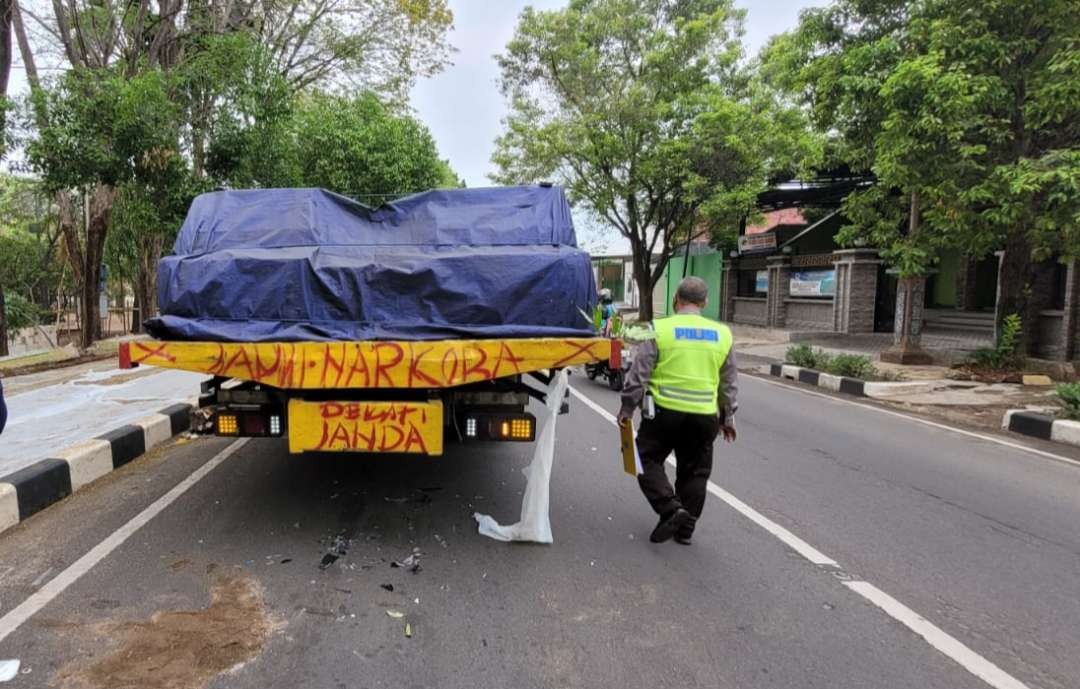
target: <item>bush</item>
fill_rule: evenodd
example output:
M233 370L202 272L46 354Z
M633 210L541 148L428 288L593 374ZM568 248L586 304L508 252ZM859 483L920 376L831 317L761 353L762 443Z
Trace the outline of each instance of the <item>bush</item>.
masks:
M1015 370L1023 368L1025 358L1023 354L1016 351L1017 341L1022 329L1022 322L1018 314L1011 314L1004 319L995 347L979 349L971 354L970 361L975 367L997 370Z
M827 372L835 375L867 380L878 376L878 372L868 357L860 355L848 354L842 354L832 357L827 368Z
M819 370L828 363L830 357L823 351L819 349L815 350L810 346L806 344L800 344L788 348L785 356L787 363L804 368Z
M1080 420L1080 383L1064 383L1058 385L1055 390L1058 400L1061 404L1063 409L1062 413L1065 418L1073 420Z
M820 349L814 349L806 343L790 347L787 351L785 357L787 362L793 365L835 375L860 379L864 380L894 378L896 376L886 376L877 370L870 359L865 356L853 354L841 354L833 356Z

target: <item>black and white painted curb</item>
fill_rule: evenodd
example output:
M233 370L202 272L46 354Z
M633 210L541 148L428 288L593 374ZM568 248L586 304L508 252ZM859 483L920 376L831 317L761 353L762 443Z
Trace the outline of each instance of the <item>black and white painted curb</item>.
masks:
M1048 414L1030 410L1017 409L1007 411L1003 417L1002 428L1009 431L1037 438L1076 446L1080 446L1080 422L1056 418Z
M906 394L917 394L931 392L939 385L940 381L871 382L853 378L829 374L810 369L788 364L770 364L769 369L770 375L824 388L831 391L857 396L881 399L886 399Z
M137 458L152 448L168 441L173 437L190 429L190 418L194 405L185 403L172 405L133 424L122 426L91 440L77 444L16 472L0 478L0 533L52 504L61 500L95 480Z

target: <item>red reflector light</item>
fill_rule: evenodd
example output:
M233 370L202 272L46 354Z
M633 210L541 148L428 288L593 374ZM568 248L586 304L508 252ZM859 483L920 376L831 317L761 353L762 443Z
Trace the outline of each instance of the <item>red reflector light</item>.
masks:
M267 434L267 423L265 418L260 414L244 414L242 418L243 436L261 436Z

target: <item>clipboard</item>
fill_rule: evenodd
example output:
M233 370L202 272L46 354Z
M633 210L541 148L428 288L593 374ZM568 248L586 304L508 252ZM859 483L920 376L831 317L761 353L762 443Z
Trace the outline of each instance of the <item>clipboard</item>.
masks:
M639 454L637 450L633 426L630 422L620 426L621 451L623 462L623 469L626 474L637 477L643 473Z

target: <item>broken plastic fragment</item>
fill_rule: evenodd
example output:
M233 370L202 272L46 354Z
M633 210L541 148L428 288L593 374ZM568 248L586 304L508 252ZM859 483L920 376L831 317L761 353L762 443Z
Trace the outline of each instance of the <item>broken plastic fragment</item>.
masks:
M411 638L413 634L412 633L412 629L411 624L407 623L406 622L405 629L405 635L407 638Z
M388 616L394 619L401 619L404 617L404 613L394 610L387 610L386 613Z
M7 682L13 679L18 673L21 661L17 659L6 660L0 661L0 682Z
M399 561L395 561L391 562L391 567L398 568L408 569L414 574L420 572L420 554L419 549L415 549L414 553Z

